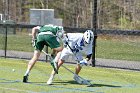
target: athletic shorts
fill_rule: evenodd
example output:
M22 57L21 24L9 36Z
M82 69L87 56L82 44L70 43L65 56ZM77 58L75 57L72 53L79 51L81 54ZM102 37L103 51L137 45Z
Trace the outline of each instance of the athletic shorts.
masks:
M60 59L65 61L68 60L69 56L74 56L75 58L75 60L80 61L83 59L82 55L83 54L79 52L74 55L71 51L70 49L66 48L64 48L61 53ZM73 60L73 59L72 58L72 60Z
M57 40L55 36L49 35L39 35L38 34L37 39L35 46L35 49L38 50L42 51L42 50L44 47L44 45L48 46L53 49L53 48L57 48L60 47L60 44Z

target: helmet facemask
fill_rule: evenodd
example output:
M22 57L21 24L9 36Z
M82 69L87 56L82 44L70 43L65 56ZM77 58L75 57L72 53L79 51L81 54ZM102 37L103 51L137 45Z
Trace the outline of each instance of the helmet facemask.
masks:
M85 46L86 45L90 44L93 39L93 32L91 30L87 30L84 34L83 36L84 42Z
M56 32L56 36L60 39L63 39L64 37L64 35L65 31L64 31L62 26L59 26L58 29L57 34Z

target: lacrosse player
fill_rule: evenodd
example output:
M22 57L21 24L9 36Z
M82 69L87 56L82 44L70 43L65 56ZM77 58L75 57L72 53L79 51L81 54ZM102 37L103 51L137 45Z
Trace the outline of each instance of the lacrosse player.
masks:
M62 37L64 32L63 27L61 26L47 25L43 25L45 26L37 26L32 29L32 43L35 49L34 52L34 54L31 60L29 61L27 69L23 77L23 82L26 82L24 83L28 82L28 77L31 70L39 57L43 48L44 48L44 45L49 46L53 51L52 55L56 55L58 52L62 51L63 47L61 45L58 41L58 39ZM56 60L55 57L53 61L52 59L51 65L53 66L54 72L55 70L57 74L57 63L54 61Z
M75 57L76 62L77 60L77 65L75 69L75 73L73 78L76 82L81 84L81 82L78 77L78 75L82 68L82 66L87 65L87 61L89 61L92 55L92 46L94 35L93 37L93 32L91 30L87 30L83 33L67 33L64 38L63 40L64 44L64 46L65 46L61 52L59 52L59 56L60 55L58 59L59 59L58 62L58 68L67 60L70 55L74 55ZM52 82L56 73L54 72L56 71L52 71L52 72L48 81L47 80L47 84L50 84L48 85L52 84ZM87 55L86 58L83 58L83 53L85 53Z

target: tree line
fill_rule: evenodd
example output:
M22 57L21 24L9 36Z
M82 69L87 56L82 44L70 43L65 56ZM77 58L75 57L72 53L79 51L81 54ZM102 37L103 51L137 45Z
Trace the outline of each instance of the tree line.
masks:
M13 20L18 23L29 23L30 21L30 10L31 8L48 9L54 9L55 11L55 17L64 19L63 20L63 25L67 27L86 28L92 28L93 24L93 1L95 0L0 0L0 13L3 14L3 19L8 20ZM100 29L128 29L132 30L135 29L139 30L140 28L140 0L98 0L97 11L97 27Z

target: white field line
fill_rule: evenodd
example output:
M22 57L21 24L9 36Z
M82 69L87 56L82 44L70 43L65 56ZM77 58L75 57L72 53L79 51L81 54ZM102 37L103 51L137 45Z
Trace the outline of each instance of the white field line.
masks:
M37 92L25 90L22 90L14 88L1 87L0 88L2 89L15 91L23 92L34 93L39 93Z

